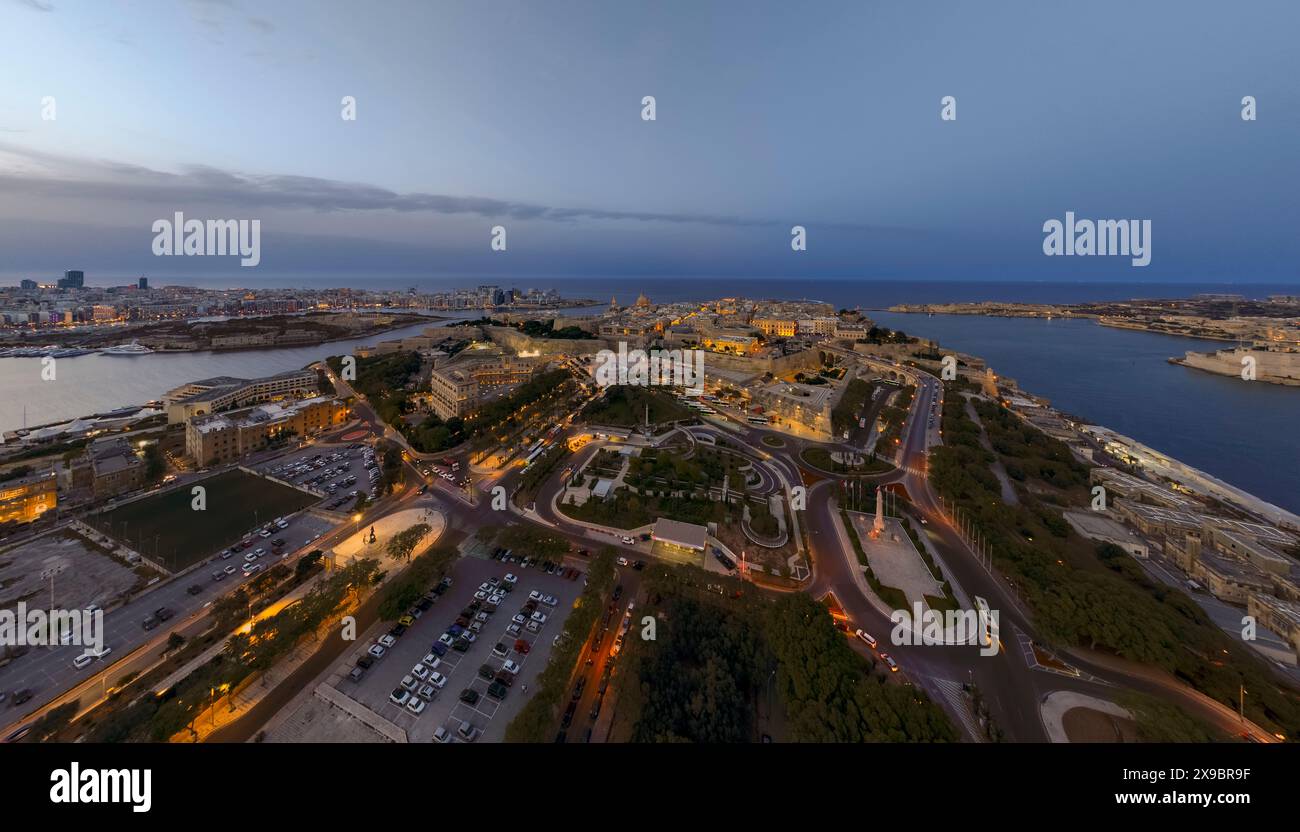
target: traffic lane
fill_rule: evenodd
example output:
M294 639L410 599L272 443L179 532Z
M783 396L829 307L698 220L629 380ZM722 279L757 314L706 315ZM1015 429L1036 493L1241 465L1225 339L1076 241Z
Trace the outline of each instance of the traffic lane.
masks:
M975 646L917 645L901 644L886 649L899 663L904 673L910 670L928 677L953 681L975 681L984 691L995 720L1013 738L1040 739L1045 736L1037 715L1035 687L1018 652L1003 650L993 657L982 656ZM856 567L856 554L841 551L832 523L837 520L830 512L828 501L811 501L810 524L818 533L812 536L814 555L818 557L819 573L814 585L815 595L831 590L854 625L872 634L883 645L892 644L893 622L861 593L851 570ZM1004 627L1002 631L1005 645L1008 632Z
M106 665L101 659L81 669L74 668L71 661L86 649L78 645L57 645L50 647L33 647L30 652L0 669L0 689L10 693L29 687L37 696L3 715L7 718L21 718L42 707L55 697L92 675L103 673L119 678L127 672L116 667L123 657L156 636L156 631L143 629L142 622L163 607L170 609L177 620L183 620L209 607L216 599L234 591L251 578L239 571L217 583L210 578L215 565L242 564L234 557L224 561L215 557L185 574L166 581L129 602L103 615L103 644L113 650ZM300 545L288 549L282 561L293 557L296 549L305 549L316 528L325 522L316 518L306 518L311 522L301 522L295 517L290 519L290 529L281 531L289 544L291 538ZM160 622L159 628L165 635L172 629L167 622ZM198 593L189 593L190 586L198 586Z
M646 612L641 594L640 576L635 570L616 567L616 584L624 588L619 600L607 602L606 616L599 619L595 631L584 645L579 657L578 672L569 686L565 709L572 700L580 678L585 680L569 726L559 729L565 732L565 742L584 742L588 731L596 721L589 715L599 693L599 685L607 666L616 666L616 661L611 652L621 618L629 604L635 604L637 609L645 614L654 615L653 610ZM637 630L639 615L635 615L629 632ZM608 612L609 605L615 606L615 613Z

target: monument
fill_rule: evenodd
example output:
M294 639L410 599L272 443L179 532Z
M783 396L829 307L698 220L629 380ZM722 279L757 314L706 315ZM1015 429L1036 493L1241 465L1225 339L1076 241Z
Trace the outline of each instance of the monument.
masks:
M883 498L881 489L878 485L876 491L876 508L873 526L869 536L873 539L879 539L884 531Z

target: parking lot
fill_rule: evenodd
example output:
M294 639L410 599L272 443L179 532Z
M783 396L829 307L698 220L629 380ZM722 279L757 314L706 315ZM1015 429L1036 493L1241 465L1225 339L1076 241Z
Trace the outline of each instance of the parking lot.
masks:
M582 572L570 578L558 573L549 575L541 569L476 557L463 557L451 568L452 585L423 613L370 668L358 683L345 674L375 641L362 645L348 657L344 675L335 687L408 732L411 742L429 742L440 726L459 742L456 730L464 721L483 732L478 741L500 741L508 724L534 687L536 677L548 662L553 643L584 584ZM489 613L465 653L449 648L439 657L431 649L476 599L482 602L491 596L479 587L494 577L504 586L507 573L517 577L513 590L507 593L495 613ZM539 600L535 610L547 616L532 632L525 623L516 634L509 630L532 592L555 599L554 607ZM427 704L418 716L391 699L408 675L416 697ZM500 700L487 693L492 683L479 673L481 667L509 681ZM516 674L501 675L508 661L519 668ZM518 638L527 643L527 653L514 649ZM473 691L474 702L461 701L465 690ZM434 687L434 672L443 677L442 688ZM432 668L423 661L437 659ZM423 663L424 671L412 672ZM428 672L424 679L414 677Z
M331 445L319 444L267 461L256 466L260 472L314 491L322 495L320 507L341 512L348 512L362 493L374 495L380 482L379 465L373 454L373 447L362 443Z

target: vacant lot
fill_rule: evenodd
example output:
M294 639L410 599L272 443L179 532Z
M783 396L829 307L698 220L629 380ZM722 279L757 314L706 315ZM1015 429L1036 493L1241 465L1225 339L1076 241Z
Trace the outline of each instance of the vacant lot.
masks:
M62 529L0 551L0 608L12 608L18 601L27 601L41 607L53 606L69 609L83 608L93 602L107 607L118 595L125 595L143 580L125 564L109 556L104 548L69 529ZM51 598L51 577L53 577L53 602Z
M315 498L295 489L237 470L231 470L198 482L206 489L206 510L199 511L192 508L193 495L189 487L179 488L142 499L87 519L88 523L143 554L160 562L173 572L178 572L233 544L254 528L277 517L291 514L315 502Z

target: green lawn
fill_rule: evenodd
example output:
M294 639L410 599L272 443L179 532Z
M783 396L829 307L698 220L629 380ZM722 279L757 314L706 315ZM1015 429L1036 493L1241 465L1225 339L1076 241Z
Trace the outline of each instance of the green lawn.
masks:
M196 483L206 488L206 509L198 512L192 508L193 495L190 487L183 487L141 499L87 519L88 523L151 558L156 558L173 571L180 571L234 543L255 526L299 510L315 502L315 498L300 491L238 470L230 470Z
M883 473L893 470L894 466L882 459L876 458L867 458L863 465L849 469L841 463L837 463L833 460L829 451L819 446L812 446L803 450L801 457L802 461L808 465L826 472L853 475L867 475Z

